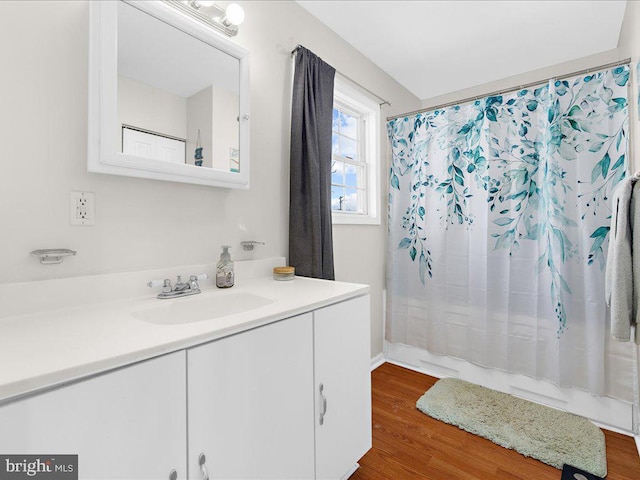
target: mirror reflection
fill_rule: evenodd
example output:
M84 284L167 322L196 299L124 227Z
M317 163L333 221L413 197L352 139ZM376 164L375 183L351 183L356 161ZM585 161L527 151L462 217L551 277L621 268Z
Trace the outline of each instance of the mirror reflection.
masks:
M229 172L239 172L239 101L240 69L239 60L123 2L118 2L118 101L117 108L118 136L116 150L125 154L173 163L194 165Z

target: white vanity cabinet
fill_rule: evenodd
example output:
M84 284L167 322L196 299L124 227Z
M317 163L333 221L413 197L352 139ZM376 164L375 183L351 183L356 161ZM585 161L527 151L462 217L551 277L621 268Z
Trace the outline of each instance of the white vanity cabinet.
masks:
M206 460L205 466L211 479L314 479L314 469L313 374L312 344L313 340L312 314L308 313L225 338L188 350L189 477L193 480L203 480L198 461L200 453L204 453Z
M159 357L105 374L33 395L21 400L0 405L0 454L25 454L42 455L44 460L57 454L78 454L79 479L169 479L171 470L176 470L179 478L186 478L185 437L186 426L185 395L186 384L185 355L183 351Z
M201 452L206 456L205 467L211 479L254 479L339 480L353 472L357 462L371 446L370 331L368 295L340 303L188 350L189 474L191 480L203 479L198 460Z
M356 462L371 448L371 411L369 295L319 309L314 312L314 358L316 397L316 480L333 480L342 478L354 468Z
M0 454L79 454L79 479L88 479L255 480L262 479L295 480L341 480L354 471L356 463L371 446L369 295L364 295L128 366L0 404Z

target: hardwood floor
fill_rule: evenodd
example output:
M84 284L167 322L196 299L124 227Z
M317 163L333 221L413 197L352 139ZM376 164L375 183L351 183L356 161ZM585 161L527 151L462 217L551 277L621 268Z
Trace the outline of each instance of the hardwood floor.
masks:
M373 417L373 447L359 462L361 466L350 479L355 480L470 480L491 479L534 480L560 479L561 471L545 464L494 444L490 441L463 431L454 426L436 420L418 411L415 406L417 399L438 380L436 379L386 362L372 373ZM640 460L633 438L605 430L609 480L640 480Z

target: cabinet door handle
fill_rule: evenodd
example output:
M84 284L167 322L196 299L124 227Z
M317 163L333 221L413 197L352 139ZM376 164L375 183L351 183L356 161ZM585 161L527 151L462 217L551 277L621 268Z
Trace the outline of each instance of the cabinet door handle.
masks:
M169 476L169 480L177 480L177 471L174 469L173 468L170 472Z
M322 383L320 383L319 387L319 391L322 402L322 409L320 413L319 420L319 424L323 426L324 420L324 416L326 415L327 409L327 400L323 392L324 391L324 387Z
M200 467L202 475L202 479L205 480L209 480L209 475L205 464L206 460L205 456L202 452L199 456L198 460Z

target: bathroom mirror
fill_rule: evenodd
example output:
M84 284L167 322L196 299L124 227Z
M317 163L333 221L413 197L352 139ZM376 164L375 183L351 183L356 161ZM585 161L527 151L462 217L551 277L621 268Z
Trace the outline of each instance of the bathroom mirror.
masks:
M88 171L93 172L232 188L249 188L249 153L248 52L198 20L191 18L164 1L90 2L89 146Z

